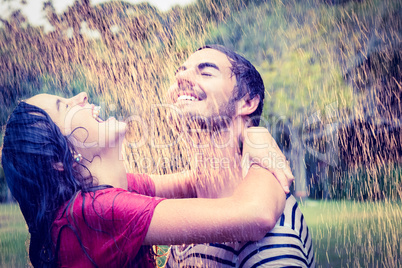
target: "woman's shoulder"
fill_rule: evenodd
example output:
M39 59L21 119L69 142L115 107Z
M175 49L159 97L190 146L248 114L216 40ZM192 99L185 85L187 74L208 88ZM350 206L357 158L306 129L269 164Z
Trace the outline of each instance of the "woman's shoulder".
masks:
M90 192L79 192L69 201L64 204L59 210L55 219L54 224L56 226L62 226L68 222L84 220L85 221L99 220L99 218L111 220L116 219L121 219L142 214L153 209L162 199L156 197L152 197L130 192L120 188L107 187L109 188L100 189Z
M137 193L149 196L155 196L155 185L151 177L146 174L137 174L127 173L128 191Z
M129 192L123 189L105 186L98 186L94 189L89 191L80 191L76 193L73 197L62 205L58 211L57 216L61 217L73 212L77 215L77 210L85 209L85 207L90 206L97 203L102 200L103 201L109 199L113 199L114 196L123 192Z

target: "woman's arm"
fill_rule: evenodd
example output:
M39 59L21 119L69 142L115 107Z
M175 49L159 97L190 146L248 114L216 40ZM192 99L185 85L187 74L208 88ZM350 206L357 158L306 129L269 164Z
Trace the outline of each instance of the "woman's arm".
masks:
M228 198L214 199L168 199L161 202L156 206L144 243L149 245L158 244L174 244L193 243L258 240L274 227L283 210L286 199L285 194L277 180L269 171L256 165L252 165L246 177L241 183L232 196Z
M245 163L254 162L269 170L280 183L284 191L288 194L290 186L294 180L294 177L287 162L285 157L276 143L266 128L258 127L246 128L243 137L243 164ZM165 175L150 175L155 185L155 195L159 197L170 198L193 198L197 197L196 191L194 185L197 176L203 175L190 171L183 172ZM247 173L248 168L242 168Z
M244 129L242 137L243 147L243 163L256 163L269 170L279 182L286 193L290 192L289 188L295 179L292 173L289 163L274 139L266 128L262 127L252 127Z
M166 198L194 198L197 196L196 191L194 187L195 173L188 171L183 172L164 175L149 175L153 181L155 185L155 196Z

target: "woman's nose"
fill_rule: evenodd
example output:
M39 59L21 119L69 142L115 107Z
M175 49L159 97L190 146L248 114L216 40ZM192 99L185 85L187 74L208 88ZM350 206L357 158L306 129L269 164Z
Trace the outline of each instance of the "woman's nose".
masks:
M88 101L88 96L86 92L82 92L78 94L70 99L71 100L71 104L74 105L85 105Z

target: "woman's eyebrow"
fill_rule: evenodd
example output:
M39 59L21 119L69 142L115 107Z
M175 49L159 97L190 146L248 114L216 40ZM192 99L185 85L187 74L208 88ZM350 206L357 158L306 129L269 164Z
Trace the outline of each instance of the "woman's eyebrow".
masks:
M59 111L60 104L61 100L59 99L57 99L56 102L57 111Z

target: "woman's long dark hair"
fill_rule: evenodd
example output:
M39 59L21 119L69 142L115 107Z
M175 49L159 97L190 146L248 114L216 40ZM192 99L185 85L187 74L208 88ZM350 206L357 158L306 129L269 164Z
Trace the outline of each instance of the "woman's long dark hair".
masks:
M31 237L30 241L29 254L31 262L35 267L52 267L57 265L57 258L51 236L51 227L57 212L64 203L69 200L79 191L92 187L92 183L82 184L73 166L74 160L71 152L73 149L67 138L63 135L58 127L44 110L21 101L9 118L5 133L2 154L2 164L8 185L12 194L17 201L28 226ZM55 163L62 163L62 170L55 168Z

